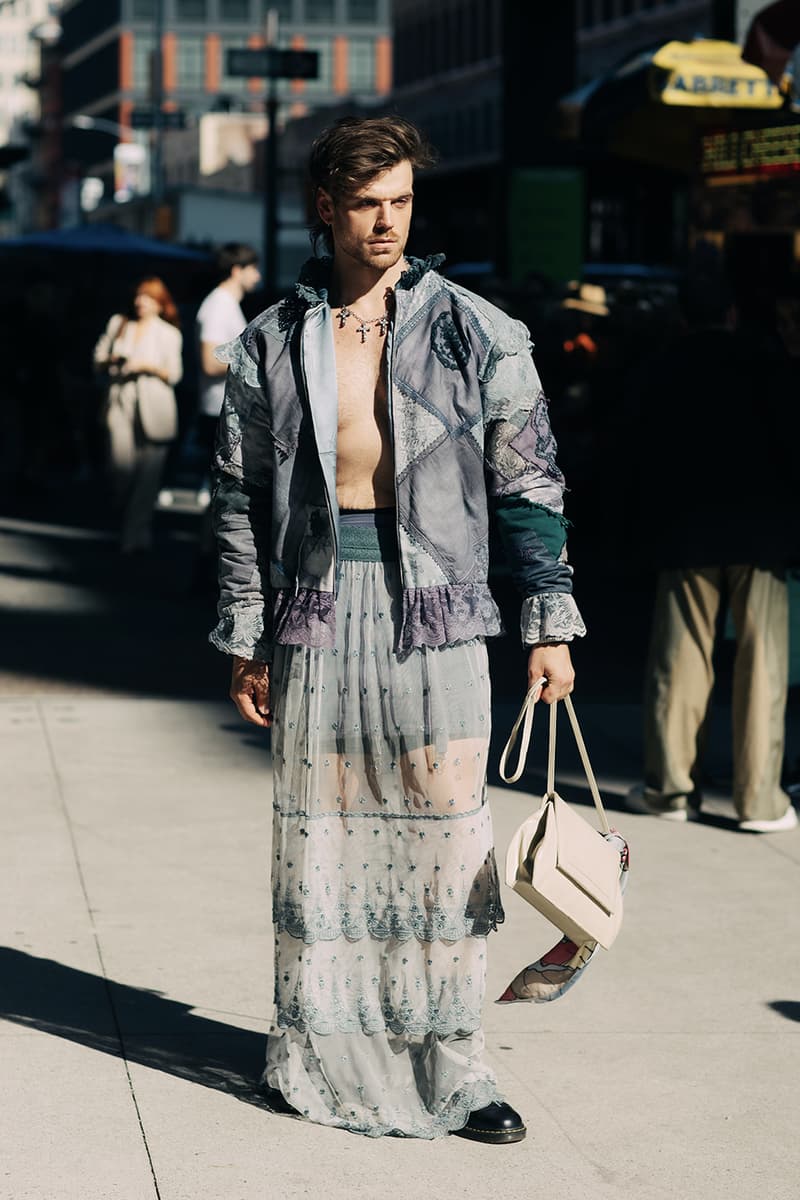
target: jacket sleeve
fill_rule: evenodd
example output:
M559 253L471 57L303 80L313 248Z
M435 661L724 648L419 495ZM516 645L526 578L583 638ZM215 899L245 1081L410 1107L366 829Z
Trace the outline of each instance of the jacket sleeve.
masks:
M480 373L485 426L485 460L488 490L514 581L522 595L521 630L523 643L530 645L566 641L585 634L585 627L572 595L572 572L566 561L566 521L563 515L564 480L556 461L556 444L550 426L545 396L532 358L529 334L524 325L504 317L482 366Z
M96 343L93 354L93 365L97 371L105 371L109 369L109 361L114 344L119 336L125 323L124 317L115 313L109 320L105 329Z
M218 623L208 638L221 652L263 662L272 660L272 604L269 577L271 530L271 448L266 396L259 380L258 366L239 338L218 349L217 356L228 364L224 401L217 434L212 493L212 521L218 547L219 583Z

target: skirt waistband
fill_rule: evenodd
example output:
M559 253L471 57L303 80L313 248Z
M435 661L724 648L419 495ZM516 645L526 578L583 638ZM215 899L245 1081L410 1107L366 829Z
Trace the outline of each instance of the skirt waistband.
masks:
M393 507L371 510L342 510L339 515L340 557L342 561L381 562L396 562L398 558L396 530L396 511Z

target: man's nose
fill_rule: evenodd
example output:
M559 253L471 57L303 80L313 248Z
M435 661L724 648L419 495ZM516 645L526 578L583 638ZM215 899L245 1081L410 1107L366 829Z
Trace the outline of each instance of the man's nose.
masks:
M376 219L376 225L382 229L386 229L391 228L393 221L393 212L391 202L389 201L380 206Z

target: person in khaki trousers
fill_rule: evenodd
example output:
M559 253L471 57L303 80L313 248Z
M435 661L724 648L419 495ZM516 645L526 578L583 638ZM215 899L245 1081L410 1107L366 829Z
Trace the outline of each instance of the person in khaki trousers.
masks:
M700 813L703 757L714 683L713 653L722 611L730 611L736 635L732 713L733 803L739 830L755 833L785 832L798 825L789 795L781 787L789 654L789 612L785 565L797 555L797 518L790 454L796 445L796 405L782 349L762 321L737 328L737 315L720 280L696 279L687 308L695 326L650 367L635 432L642 525L639 533L659 567L644 694L644 785L632 789L626 800L631 809L678 822Z
M787 695L789 642L788 597L785 574L780 568L766 569L745 565L665 570L659 573L645 688L645 788L641 798L647 810L673 820L686 820L692 807L700 809L700 773L714 679L712 658L721 603L726 598L733 620L737 642L733 683L733 801L740 829L752 832L777 832L795 827L797 819L789 797L780 786L784 747L784 718Z
M109 437L109 451L114 498L121 515L120 548L124 554L148 550L152 544L152 520L170 442L177 436L177 408L174 387L182 377L182 341L175 304L162 280L154 277L143 279L135 290L131 314L113 314L94 351L94 366L108 375L108 389L104 415Z

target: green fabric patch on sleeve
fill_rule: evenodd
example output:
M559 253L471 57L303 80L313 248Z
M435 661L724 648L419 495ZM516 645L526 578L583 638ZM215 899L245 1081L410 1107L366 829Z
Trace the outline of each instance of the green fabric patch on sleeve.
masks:
M509 539L513 542L524 542L526 536L533 532L538 536L554 559L558 560L565 545L569 523L564 516L544 506L518 496L501 497L496 504L496 515L501 534L504 540Z

